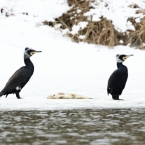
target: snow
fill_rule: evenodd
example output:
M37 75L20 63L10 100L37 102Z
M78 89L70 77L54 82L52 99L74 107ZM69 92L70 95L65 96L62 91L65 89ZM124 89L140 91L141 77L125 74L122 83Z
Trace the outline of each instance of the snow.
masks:
M100 16L102 16L108 19L108 20L112 20L112 22L116 29L121 32L125 32L127 29L134 30L134 26L132 24L130 25L126 25L129 17L133 17L139 20L136 21L140 21L140 20L143 16L143 14L136 14L136 12L137 8L131 8L128 6L135 4L137 4L140 8L144 9L145 5L145 2L140 0L137 2L134 0L123 0L119 1L113 0L107 0L101 1L103 0L98 0L95 5L94 3L90 6L92 6L96 9L91 9L90 11L85 13L84 15L87 16L93 15L93 21L99 21Z
M83 29L87 26L88 22L79 22L78 24L73 26L72 29L71 33L70 31L71 34L75 34L81 29Z
M129 46L117 46L112 49L105 46L82 43L75 43L70 40L70 38L63 36L64 32L62 32L50 27L42 25L43 20L52 20L68 10L69 9L66 0L54 0L50 1L44 0L31 0L27 1L23 0L19 1L13 0L0 0L0 9L2 8L10 14L14 14L12 16L6 17L4 13L0 14L0 45L1 49L0 58L0 64L1 68L0 77L0 88L2 89L11 75L19 68L24 65L23 56L24 48L27 47L42 51L42 53L34 55L31 59L34 64L35 68L34 74L28 83L23 89L20 94L23 99L20 100L16 99L15 95L9 95L7 99L3 95L0 99L0 110L37 110L66 109L89 108L140 108L145 108L145 89L144 85L145 73L145 68L144 64L145 60L145 51L134 48L130 48ZM135 2L135 0L124 0L117 2L114 0L104 0L99 6L95 5L97 11L90 11L89 15L94 13L94 16L102 14L111 19L113 19L113 22L116 28L120 29L120 31L124 31L130 28L133 29L132 25L127 24L126 20L131 15L137 16L134 9L129 8L128 5ZM128 80L125 88L120 98L125 100L123 101L116 101L112 100L111 96L107 96L107 82L110 75L116 68L116 54L133 54L134 56L127 59L124 63L128 68L129 74ZM46 98L50 95L58 92L71 93L77 94L89 97L94 99L75 100L69 99L51 100ZM138 0L138 4L142 9L145 5L145 2ZM108 3L108 10L103 7L104 3ZM138 22L141 15L140 14L137 20ZM24 14L22 13L28 13L28 15ZM82 23L83 26L86 23Z

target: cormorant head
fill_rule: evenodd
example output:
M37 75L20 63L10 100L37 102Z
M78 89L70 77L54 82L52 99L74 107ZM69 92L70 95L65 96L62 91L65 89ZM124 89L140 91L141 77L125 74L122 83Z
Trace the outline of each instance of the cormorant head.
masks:
M39 53L43 51L37 51L33 49L26 47L28 48L25 48L24 56L25 58L29 58L30 57L36 53Z
M120 54L122 55L118 54L116 56L117 63L121 63L125 61L128 57L133 56L133 55L134 54L130 55Z

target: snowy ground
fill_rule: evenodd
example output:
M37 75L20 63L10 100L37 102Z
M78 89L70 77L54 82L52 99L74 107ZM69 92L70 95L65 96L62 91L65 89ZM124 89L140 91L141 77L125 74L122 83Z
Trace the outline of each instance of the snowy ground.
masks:
M41 50L43 53L34 55L31 59L33 61L35 68L34 74L26 86L25 86L20 94L23 99L20 100L16 99L15 95L9 95L7 99L3 96L0 100L0 110L11 109L18 109L22 110L29 109L64 109L87 108L122 108L145 107L145 64L144 66L145 58L145 51L133 48L129 48L129 46L118 46L113 49L109 49L104 46L81 43L73 43L68 37L62 36L61 32L47 26L43 26L41 22L45 20L51 20L69 9L65 0L55 0L51 1L31 0L29 2L12 0L0 0L0 8L5 8L9 14L13 12L13 16L6 17L4 13L0 14L0 46L1 50L0 57L0 64L1 68L0 77L0 90L2 89L11 75L20 67L24 65L23 60L24 47L30 47L37 50ZM120 98L125 100L123 101L115 101L111 99L111 96L107 96L107 90L106 92L108 78L116 68L116 54L133 54L134 56L128 59L123 63L128 67L129 75L128 80L125 88ZM90 100L47 100L47 96L58 92L73 93L95 98ZM23 15L22 12L28 12L28 15ZM137 4L142 4L141 0ZM117 16L116 17L116 21L118 21ZM131 0L127 1L131 3ZM123 25L123 31L125 25Z

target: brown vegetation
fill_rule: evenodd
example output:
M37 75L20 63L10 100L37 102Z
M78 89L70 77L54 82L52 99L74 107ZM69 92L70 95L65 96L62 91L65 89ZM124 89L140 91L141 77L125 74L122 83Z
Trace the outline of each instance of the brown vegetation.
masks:
M145 18L143 18L140 22L136 23L135 18L129 18L128 21L129 21L134 25L135 29L134 31L132 30L127 30L127 31L123 33L116 30L113 25L111 20L107 20L106 18L102 16L100 17L100 21L93 21L91 16L90 18L89 18L83 14L89 11L91 10L89 9L94 9L94 7L90 5L90 3L96 1L94 0L67 0L69 6L71 6L69 12L68 10L65 14L64 12L61 17L55 18L55 22L46 21L42 22L46 25L48 25L53 27L58 24L60 25L60 29L68 29L69 31L70 32L66 34L75 42L85 42L95 44L100 44L105 45L111 47L118 45L128 45L128 44L132 47L137 47L135 48L143 49L144 47L143 43L145 43ZM76 34L71 33L73 26L81 22L87 22L87 23L86 27L80 29ZM141 13L145 14L145 10L141 9L140 10L138 4L133 4L128 7L135 8L137 8L136 13L136 14ZM80 37L80 36L84 36L85 37ZM107 8L107 3L106 6Z

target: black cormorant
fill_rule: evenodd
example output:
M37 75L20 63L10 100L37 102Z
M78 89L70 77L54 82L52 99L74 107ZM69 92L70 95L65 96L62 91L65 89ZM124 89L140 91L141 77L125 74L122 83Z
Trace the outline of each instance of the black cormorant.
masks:
M107 91L109 96L109 92L112 96L112 99L116 100L120 100L119 97L119 95L121 95L123 90L125 87L126 82L128 77L128 70L126 66L122 64L128 57L132 56L134 55L116 55L117 65L118 69L113 72L110 77L108 81Z
M6 98L9 94L14 93L15 93L17 98L17 99L21 99L19 94L22 89L26 84L29 80L33 74L34 70L34 66L30 59L31 56L36 53L40 52L42 51L37 51L29 48L25 48L24 57L24 62L26 66L24 66L17 70L10 78L3 89L0 93L0 98L2 95L6 95Z

